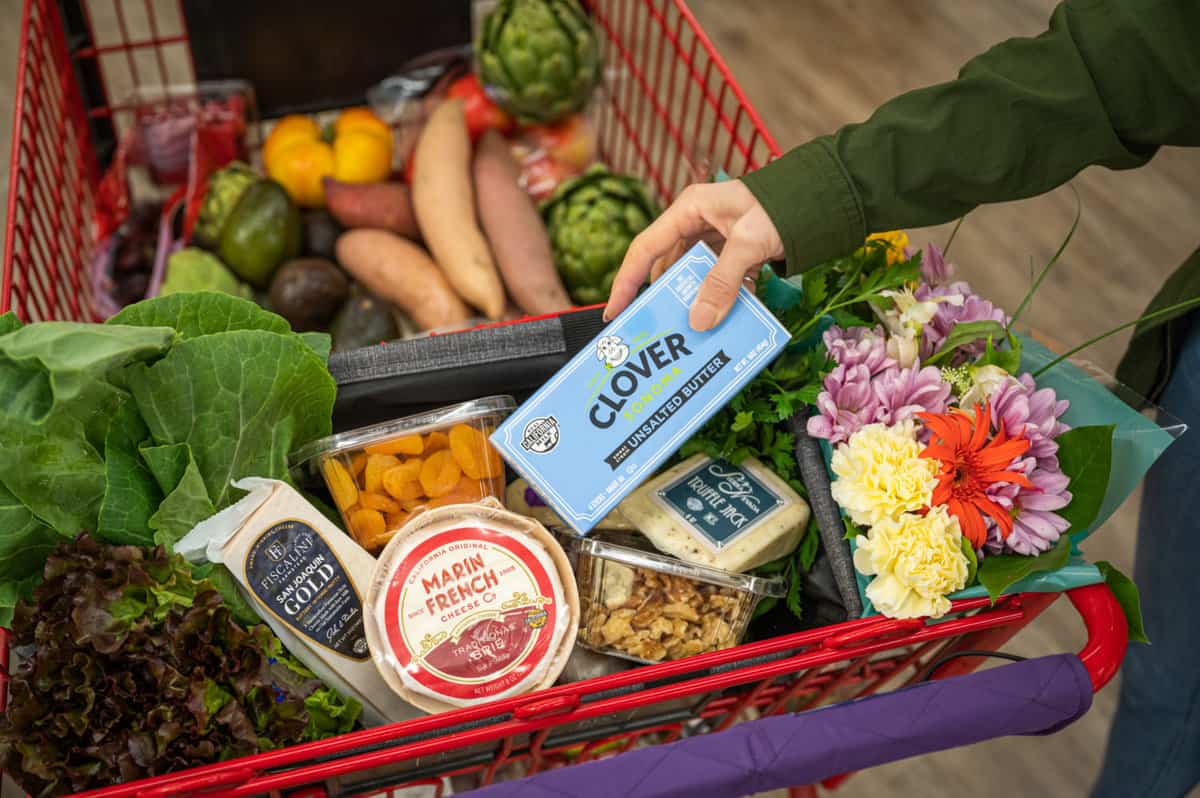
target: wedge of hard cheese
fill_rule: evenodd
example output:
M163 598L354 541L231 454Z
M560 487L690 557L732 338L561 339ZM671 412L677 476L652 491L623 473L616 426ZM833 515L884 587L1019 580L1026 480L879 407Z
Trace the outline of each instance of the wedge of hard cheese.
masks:
M686 561L739 573L791 553L799 543L811 516L807 503L779 477L758 460L750 457L738 466L700 454L692 457L653 478L629 496L618 508L658 549Z

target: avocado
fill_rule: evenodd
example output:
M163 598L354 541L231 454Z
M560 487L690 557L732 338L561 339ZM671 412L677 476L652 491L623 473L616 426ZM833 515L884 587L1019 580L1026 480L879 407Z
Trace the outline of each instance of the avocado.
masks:
M219 250L220 259L243 279L255 286L265 287L280 264L299 253L301 241L300 213L282 186L274 180L264 179L253 184L243 192L222 229Z
M304 243L304 254L332 260L336 258L335 247L336 241L343 229L325 208L306 210L303 215Z
M288 261L278 269L272 281L270 292L270 301L274 311L285 318L296 332L324 330L347 298L350 282L339 267L329 260L315 257L307 257Z
M356 282L351 288L350 297L334 319L330 330L335 351L345 351L373 345L396 338L398 333L390 305L366 291Z

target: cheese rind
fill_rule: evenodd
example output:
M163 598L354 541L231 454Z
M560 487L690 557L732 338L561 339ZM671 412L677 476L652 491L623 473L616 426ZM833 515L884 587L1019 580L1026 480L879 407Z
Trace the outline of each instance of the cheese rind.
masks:
M748 458L738 466L699 454L661 473L634 492L619 508L658 549L686 561L734 572L743 572L792 552L800 542L811 516L808 504L777 475L756 458Z

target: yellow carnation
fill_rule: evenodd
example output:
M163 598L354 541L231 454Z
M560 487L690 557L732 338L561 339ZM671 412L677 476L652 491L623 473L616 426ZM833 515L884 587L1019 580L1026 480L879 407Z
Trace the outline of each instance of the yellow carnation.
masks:
M930 504L933 490L937 483L937 464L933 459L920 457L921 448L915 439L915 425L911 420L890 427L879 423L863 426L833 452L831 466L838 479L831 484L833 498L856 524L870 527L883 520L897 518L903 513L916 511Z
M904 252L909 245L909 238L905 232L898 230L872 234L868 236L867 241L877 240L888 244L887 264L891 265L906 260Z
M891 618L940 617L950 609L948 594L964 588L968 572L967 560L961 549L961 534L958 520L940 505L934 507L925 515L906 514L897 519L888 519L872 527L866 535L857 535L854 563L858 572L874 577L865 594L880 613Z

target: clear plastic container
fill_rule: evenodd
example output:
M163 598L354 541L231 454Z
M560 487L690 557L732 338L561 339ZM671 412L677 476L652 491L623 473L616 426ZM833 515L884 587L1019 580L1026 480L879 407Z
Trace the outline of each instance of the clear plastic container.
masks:
M732 647L741 642L758 601L768 596L783 597L788 587L784 579L737 574L691 564L658 553L639 535L615 530L596 530L584 538L565 530L556 531L575 564L580 597L579 644L592 650L644 663L654 663Z
M307 474L321 474L351 536L368 551L376 554L413 515L430 508L478 501L487 497L500 498L504 495L505 464L487 438L516 405L511 396L492 396L346 432L316 441L293 454L293 465Z

